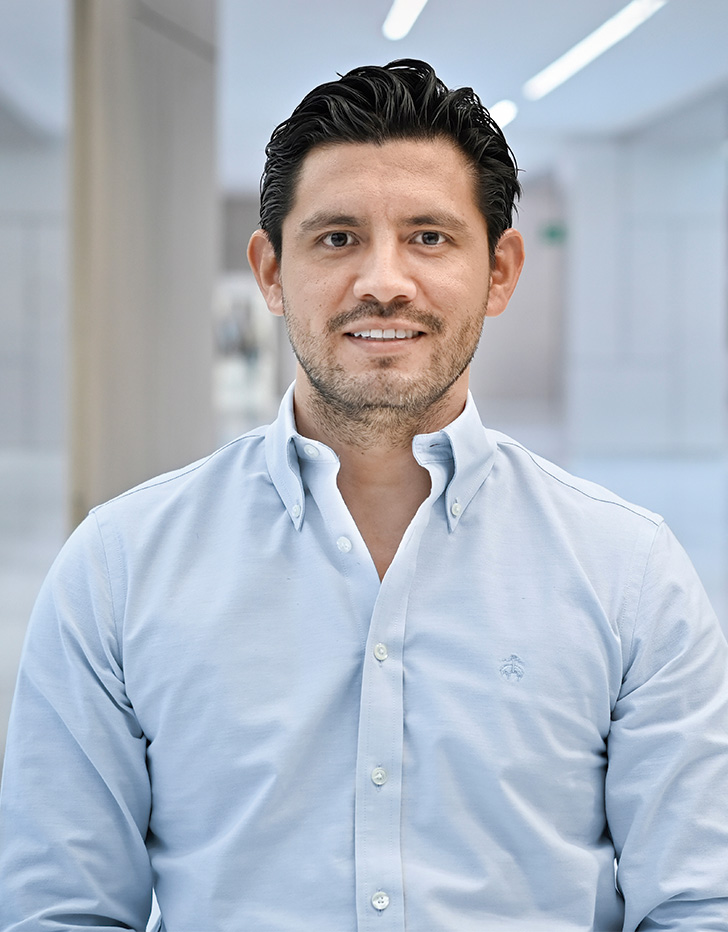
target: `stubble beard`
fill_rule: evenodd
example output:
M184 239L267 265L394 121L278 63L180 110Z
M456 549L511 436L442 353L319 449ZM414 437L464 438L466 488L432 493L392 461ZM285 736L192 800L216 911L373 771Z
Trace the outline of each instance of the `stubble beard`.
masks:
M414 435L433 431L440 422L440 414L447 405L449 391L470 364L478 346L485 314L485 303L480 314L468 317L458 331L447 337L447 325L435 314L400 303L381 305L374 302L361 304L332 318L327 325L327 336L336 337L345 328L365 318L379 317L383 322L399 314L416 328L419 323L427 334L446 336L431 359L428 369L409 376L399 372L395 355L372 358L370 371L353 375L336 360L326 344L304 329L283 298L284 317L293 351L311 386L312 416L321 430L353 446L364 448L376 445L409 446Z

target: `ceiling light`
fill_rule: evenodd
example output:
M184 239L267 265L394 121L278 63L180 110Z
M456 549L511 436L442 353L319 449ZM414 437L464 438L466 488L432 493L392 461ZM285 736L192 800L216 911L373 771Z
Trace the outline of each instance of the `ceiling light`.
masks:
M382 26L382 31L385 37L391 40L399 40L406 36L409 32L426 4L427 0L395 0Z
M525 97L531 100L538 100L563 83L619 41L623 39L665 5L668 0L634 0L546 68L527 81L522 90Z
M503 129L514 120L518 112L518 107L512 100L504 99L494 104L489 110L491 117L498 126Z

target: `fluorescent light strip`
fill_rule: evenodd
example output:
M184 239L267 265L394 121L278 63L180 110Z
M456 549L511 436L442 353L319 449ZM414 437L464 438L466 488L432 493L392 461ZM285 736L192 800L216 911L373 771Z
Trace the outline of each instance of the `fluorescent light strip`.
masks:
M395 0L382 26L382 31L385 37L394 41L404 38L409 32L426 4L428 0Z
M503 129L514 120L518 112L518 107L512 100L504 99L494 104L489 110L491 117L498 126Z
M525 83L522 90L525 97L531 100L538 100L566 81L583 68L618 42L622 40L666 4L667 0L633 0L629 4L559 58Z

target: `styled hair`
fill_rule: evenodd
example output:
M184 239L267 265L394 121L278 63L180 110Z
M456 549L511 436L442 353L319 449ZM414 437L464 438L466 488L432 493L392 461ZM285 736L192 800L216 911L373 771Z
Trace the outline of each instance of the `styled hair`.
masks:
M502 233L511 226L514 204L521 192L516 161L500 129L471 87L449 90L426 62L414 59L400 59L383 66L366 66L353 69L338 80L320 85L307 94L290 116L275 129L266 148L266 162L261 181L260 227L267 233L279 262L281 258L282 224L293 205L296 184L306 155L316 147L340 143L381 143L404 139L449 139L463 152L473 169L476 200L486 222L491 262Z

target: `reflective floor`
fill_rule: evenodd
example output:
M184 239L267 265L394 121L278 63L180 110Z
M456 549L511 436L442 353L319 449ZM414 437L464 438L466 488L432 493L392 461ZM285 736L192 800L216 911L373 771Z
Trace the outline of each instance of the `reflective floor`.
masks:
M555 460L571 471L601 483L631 501L636 502L664 515L694 562L724 626L728 633L728 458L663 459L609 459L570 461L563 454L560 433L544 420L496 424L537 451ZM57 455L22 453L0 453L0 752L4 748L7 717L26 622L40 584L64 538L66 529L63 496L65 483L63 458Z

